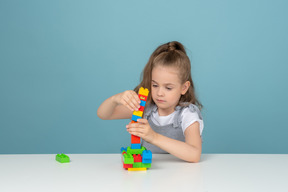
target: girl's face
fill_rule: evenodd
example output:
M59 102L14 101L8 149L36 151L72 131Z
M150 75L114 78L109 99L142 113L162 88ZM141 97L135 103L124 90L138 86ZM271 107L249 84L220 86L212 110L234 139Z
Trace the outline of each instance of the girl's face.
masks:
M152 98L158 108L158 112L160 116L165 116L170 114L174 112L175 108L177 105L181 96L185 94L188 89L190 85L190 82L188 81L183 84L182 85L179 76L179 70L175 67L165 67L160 65L153 68L152 72L151 93Z

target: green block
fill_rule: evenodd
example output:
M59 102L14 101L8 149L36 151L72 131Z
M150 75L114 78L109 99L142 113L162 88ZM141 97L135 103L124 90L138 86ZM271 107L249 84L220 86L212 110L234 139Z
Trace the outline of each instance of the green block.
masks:
M147 149L146 148L142 146L141 149L131 149L131 147L127 147L127 153L134 154L142 154L143 151Z
M134 162L133 167L134 168L143 168L142 165L142 163L140 162Z
M134 162L133 167L134 168L151 168L151 163L146 163L138 162Z
M151 168L151 163L142 163L142 167L145 168Z
M56 157L56 161L60 162L61 163L65 163L70 162L70 159L67 155L63 154L57 154Z
M133 154L127 153L125 153L122 155L123 157L124 164L133 164L134 163L134 159L132 155Z

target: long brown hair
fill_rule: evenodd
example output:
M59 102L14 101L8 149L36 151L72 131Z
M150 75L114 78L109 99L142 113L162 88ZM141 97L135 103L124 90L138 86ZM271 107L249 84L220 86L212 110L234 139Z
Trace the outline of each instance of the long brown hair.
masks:
M141 86L142 87L147 88L151 91L152 69L156 66L169 66L169 67L173 66L178 68L180 73L179 76L182 84L189 80L190 86L186 93L180 97L178 105L186 102L194 104L201 110L203 107L197 98L195 92L194 84L192 80L191 71L191 67L190 60L186 53L184 46L179 42L173 41L161 45L154 51L150 57L148 62L144 68L141 75L141 83L133 90L137 92ZM150 93L146 102L154 104L153 100L151 99L151 95Z

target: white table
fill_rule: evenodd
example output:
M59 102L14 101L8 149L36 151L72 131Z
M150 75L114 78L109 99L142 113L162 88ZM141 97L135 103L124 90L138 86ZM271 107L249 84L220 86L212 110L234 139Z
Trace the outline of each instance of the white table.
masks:
M20 192L27 191L31 192L56 191L80 191L78 192L97 191L101 192L108 191L149 191L147 192L155 191L160 192L175 191L180 192L185 191L232 192L239 191L248 192L252 191L259 192L274 192L288 191L288 155L269 155L247 154L203 154L200 163L190 163L184 162L170 155L153 154L152 167L146 171L129 172L122 168L121 159L120 154L67 154L70 158L72 162L61 164L54 159L56 154L50 155L0 155L0 192L7 192L14 191Z

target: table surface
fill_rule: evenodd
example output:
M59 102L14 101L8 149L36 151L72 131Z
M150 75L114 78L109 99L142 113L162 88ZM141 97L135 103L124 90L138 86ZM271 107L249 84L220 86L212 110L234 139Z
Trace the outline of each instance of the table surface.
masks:
M220 192L243 191L247 192L252 191L267 191L288 192L288 154L202 154L201 162L197 163L188 163L168 154L153 154L152 163L152 167L146 171L128 171L122 168L121 159L120 154L67 154L70 158L72 162L61 164L55 160L56 154L40 154L38 155L0 155L0 192L18 191L40 192L47 191L57 191L61 192L66 191L139 191L159 191L163 192L172 191L197 191Z

